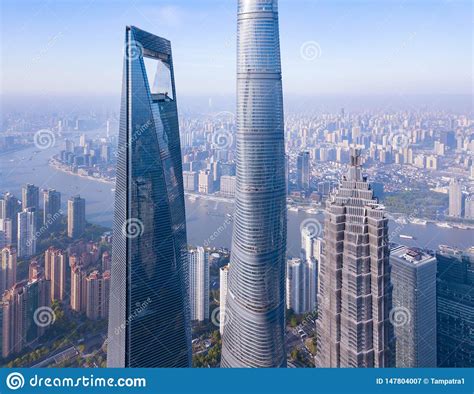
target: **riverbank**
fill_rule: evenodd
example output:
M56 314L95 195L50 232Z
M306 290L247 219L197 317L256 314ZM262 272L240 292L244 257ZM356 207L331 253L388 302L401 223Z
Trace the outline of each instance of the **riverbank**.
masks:
M101 177L97 177L89 175L80 174L69 169L68 166L60 162L54 157L53 157L49 159L48 164L55 169L63 172L70 175L77 176L82 178L96 181L101 182L112 185L115 185L115 180L110 179Z

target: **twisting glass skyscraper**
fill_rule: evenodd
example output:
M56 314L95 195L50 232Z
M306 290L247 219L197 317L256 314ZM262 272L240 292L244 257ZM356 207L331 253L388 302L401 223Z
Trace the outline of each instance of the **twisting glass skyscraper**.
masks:
M126 27L126 36L119 137L111 279L108 348L108 367L189 367L191 363L191 338L188 293L188 277L184 197L176 100L171 49L169 41L133 27Z
M238 0L237 125L237 169L236 198L231 261L229 273L225 321L221 367L286 367L286 355L284 338L286 229L285 176L285 162L282 93L277 0Z

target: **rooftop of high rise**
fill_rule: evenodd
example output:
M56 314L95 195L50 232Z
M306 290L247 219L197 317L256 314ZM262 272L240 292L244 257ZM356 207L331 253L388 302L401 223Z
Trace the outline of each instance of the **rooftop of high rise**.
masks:
M435 257L423 251L422 249L413 247L408 247L401 245L391 249L390 256L397 258L402 261L415 265L420 265L424 263L434 261Z

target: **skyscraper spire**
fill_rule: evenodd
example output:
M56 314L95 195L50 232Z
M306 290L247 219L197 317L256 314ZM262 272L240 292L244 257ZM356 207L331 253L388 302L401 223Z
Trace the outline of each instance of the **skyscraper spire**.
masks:
M277 4L277 0L238 0L238 30L237 43L238 53L237 76L237 168L236 195L231 262L229 271L225 313L227 322L223 334L222 367L286 367L285 332L285 298L286 232L286 191L282 93Z
M350 167L348 173L348 178L349 180L360 181L364 178L362 178L361 167L361 153L360 149L353 147L351 147L350 152Z

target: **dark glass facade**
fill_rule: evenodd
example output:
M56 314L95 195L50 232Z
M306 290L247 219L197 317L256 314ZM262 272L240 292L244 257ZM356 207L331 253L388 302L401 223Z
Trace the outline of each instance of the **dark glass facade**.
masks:
M126 27L126 33L116 187L109 318L108 355L108 367L191 367L191 334L189 313L185 213L178 121L171 49L170 42L134 27ZM165 90L160 90L163 78L168 84ZM150 68L147 64L154 64L157 68Z
M474 366L474 254L442 246L436 254L437 264L437 355L438 367L465 368Z

